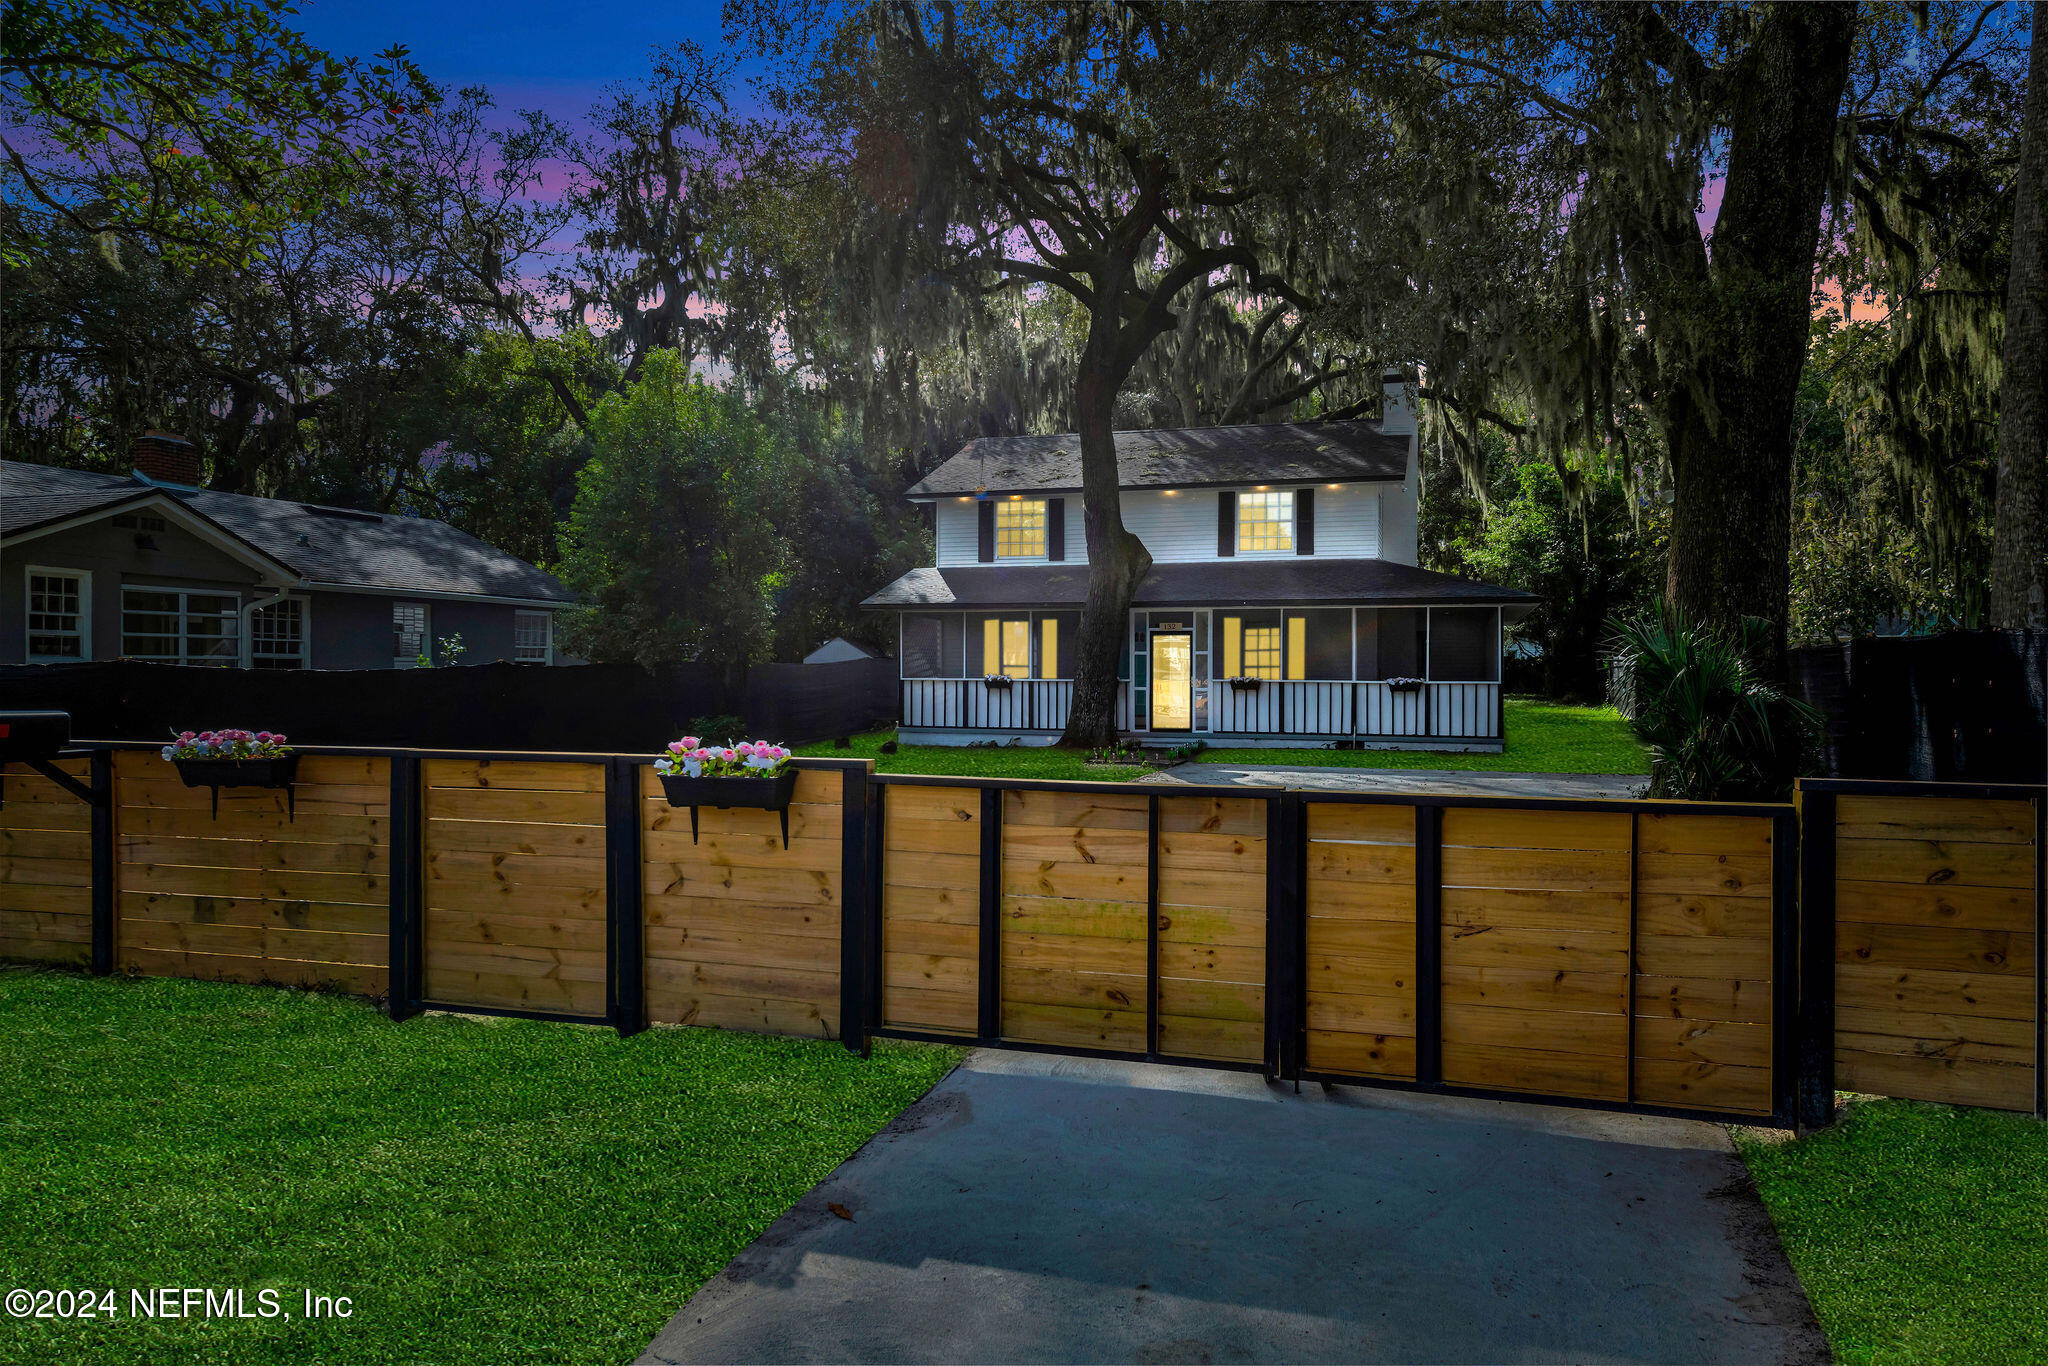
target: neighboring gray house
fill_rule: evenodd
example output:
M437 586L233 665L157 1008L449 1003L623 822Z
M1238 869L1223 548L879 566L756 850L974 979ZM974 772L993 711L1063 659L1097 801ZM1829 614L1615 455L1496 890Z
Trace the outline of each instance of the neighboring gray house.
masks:
M201 490L195 448L176 438L150 432L136 442L136 473L125 477L0 461L0 664L123 659L262 668L408 668L439 639L461 635L466 665L500 660L556 664L554 615L574 600L557 578L440 521Z

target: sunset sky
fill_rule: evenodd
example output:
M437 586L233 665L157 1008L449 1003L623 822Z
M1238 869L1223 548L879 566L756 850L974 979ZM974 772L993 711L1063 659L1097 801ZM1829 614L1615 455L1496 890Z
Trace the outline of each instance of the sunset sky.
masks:
M612 81L636 79L645 73L649 51L688 37L713 50L721 43L720 3L636 3L631 0L482 0L301 0L296 22L313 44L337 55L367 58L394 44L404 44L429 78L448 86L485 85L492 90L501 109L539 107L564 118L580 117Z

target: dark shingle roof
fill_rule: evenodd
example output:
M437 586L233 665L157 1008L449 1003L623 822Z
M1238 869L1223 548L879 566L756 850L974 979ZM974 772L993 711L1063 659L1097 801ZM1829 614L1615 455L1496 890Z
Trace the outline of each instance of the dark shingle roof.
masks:
M1185 487L1298 482L1400 481L1406 473L1410 436L1382 432L1378 423L1355 420L1305 424L1272 424L1172 430L1121 431L1114 433L1122 488ZM906 492L910 498L970 494L981 486L994 493L1072 490L1081 488L1079 436L1071 433L1051 436L984 437L972 441Z
M433 519L361 513L282 500L147 484L133 478L0 461L0 535L11 536L85 512L107 510L161 493L315 585L571 602L574 597L558 580L522 559Z
M1323 603L1372 603L1386 605L1532 605L1541 600L1533 594L1379 559L1320 559L1301 557L1287 560L1207 561L1154 564L1137 589L1134 604L1166 606L1296 606ZM869 608L965 607L969 608L1078 606L1086 599L1088 565L982 566L914 569L862 603Z

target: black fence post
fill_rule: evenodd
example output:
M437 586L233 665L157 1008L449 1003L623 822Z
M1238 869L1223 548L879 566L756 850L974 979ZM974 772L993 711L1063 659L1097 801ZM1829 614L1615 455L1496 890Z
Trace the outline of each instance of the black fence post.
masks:
M874 898L871 862L874 826L879 822L878 789L868 781L869 774L865 766L851 765L842 770L842 880L840 991L840 1037L847 1050L868 1055L871 1015L869 949L873 938L872 927L880 912Z
M1441 1084L1441 959L1442 955L1441 872L1442 807L1420 804L1415 807L1415 892L1416 920L1415 971L1416 1081L1420 1086Z
M1146 1000L1146 1058L1154 1058L1158 1052L1159 913L1160 839L1160 802L1157 795L1151 795L1148 801L1147 937Z
M90 853L91 971L98 976L114 972L116 959L116 910L115 897L116 857L114 817L112 753L104 749L94 751L89 760L89 780L94 799L90 809Z
M387 1013L395 1022L418 1014L424 993L422 916L423 832L419 758L399 754L389 759L390 880L389 899Z
M1789 810L1773 818L1772 921L1773 987L1772 1018L1775 1023L1772 1045L1772 1108L1781 1125L1796 1128L1799 1109L1800 1040L1803 1023L1799 1009L1801 832L1797 815Z
M981 789L979 913L978 1036L983 1041L995 1041L1001 1034L1000 944L1001 841L1002 795L1000 788Z
M645 1000L642 849L639 788L640 765L635 759L616 757L605 760L607 919L607 1016L621 1037L629 1037L647 1028Z
M1797 1109L1796 1127L1802 1131L1824 1127L1832 1121L1834 1111L1836 794L1809 790L1802 793L1798 911Z

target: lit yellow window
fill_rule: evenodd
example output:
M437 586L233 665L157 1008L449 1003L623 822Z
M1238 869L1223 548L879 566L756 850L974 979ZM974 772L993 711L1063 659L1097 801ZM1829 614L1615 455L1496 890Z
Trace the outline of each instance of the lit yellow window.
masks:
M1293 550L1294 498L1292 491L1241 493L1238 498L1238 552L1243 553L1267 551L1284 552Z
M1223 620L1223 678L1242 677L1242 619L1235 616L1225 616Z
M985 673L1000 673L1013 678L1031 678L1031 633L1029 620L1001 620L989 618L984 620L984 641L983 668Z
M1286 678L1295 680L1306 679L1306 618L1294 615L1286 620L1287 640L1287 663Z
M1040 676L1044 678L1058 678L1058 639L1057 618L1047 617L1041 620L1041 647Z
M1243 630L1243 677L1278 680L1282 678L1282 633L1279 627L1248 627Z
M1043 558L1047 552L1047 505L1044 500L1012 499L995 504L996 558Z

